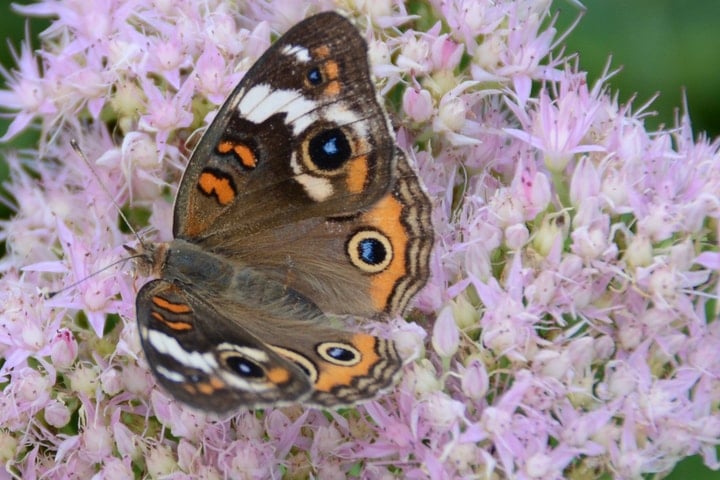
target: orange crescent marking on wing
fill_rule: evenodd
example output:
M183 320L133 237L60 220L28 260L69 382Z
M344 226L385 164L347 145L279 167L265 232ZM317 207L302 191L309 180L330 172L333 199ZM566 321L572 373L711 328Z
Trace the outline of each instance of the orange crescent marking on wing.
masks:
M205 395L209 395L223 388L227 385L221 380L217 377L210 377L207 382L201 382L196 384L197 390L201 393Z
M197 390L201 393L205 395L209 395L213 393L215 390L209 383L203 382L201 383L197 383L196 386Z
M336 61L329 60L324 63L323 68L326 78L332 80L337 79L339 71L339 67Z
M170 321L157 312L151 312L151 316L156 320L160 322L169 328L173 330L180 331L186 331L192 329L192 325L186 322L178 321Z
M192 312L192 308L185 303L173 303L161 297L157 296L153 296L152 300L155 305L162 309L178 314L188 313Z
M319 366L319 372L317 380L315 384L315 389L319 391L328 392L338 386L350 385L356 378L369 376L372 369L381 359L375 349L378 340L372 336L364 334L354 334L351 339L351 343L362 355L361 361L357 364L352 366L348 366L334 365L327 362L322 362Z
M401 222L401 218L403 206L392 194L388 194L382 199L369 211L362 216L363 220L384 233L388 238L392 246L392 260L385 270L374 275L371 280L370 292L374 307L381 312L387 307L387 303L397 282L407 273L405 263L406 250L409 238Z
M341 88L341 84L338 80L339 72L339 67L337 62L331 60L327 60L323 66L324 77L329 81L322 92L327 96L335 96L339 95Z
M217 151L222 154L224 154L228 153L232 150L234 145L233 142L227 141L221 141L217 146Z
M239 157L242 164L247 168L251 169L257 167L257 160L254 154L250 148L243 144L236 144L234 148L235 154Z
M267 375L268 379L275 384L282 384L287 382L290 378L290 374L288 370L284 368L279 367L275 367L268 370Z
M361 193L365 188L368 175L368 161L367 156L363 155L355 158L349 162L347 178L346 182L348 190L352 193L355 194Z
M340 94L341 86L339 81L335 80L333 80L327 84L323 91L324 95L331 97L337 96Z
M257 166L257 159L253 152L246 144L227 141L221 141L217 147L217 151L222 154L226 154L232 152L234 152L240 160L241 164L247 168L252 169Z
M214 195L222 206L227 205L233 201L235 197L235 192L230 183L229 179L225 178L220 178L207 171L201 174L198 183L201 190L208 195Z

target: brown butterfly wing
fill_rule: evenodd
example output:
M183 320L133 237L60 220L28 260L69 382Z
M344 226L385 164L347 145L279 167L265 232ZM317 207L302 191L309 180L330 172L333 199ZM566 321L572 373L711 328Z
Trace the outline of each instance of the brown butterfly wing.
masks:
M174 235L210 248L226 249L225 244L245 235L316 217L352 214L377 201L391 187L394 168L394 140L383 111L378 103L369 72L366 43L352 24L340 15L328 12L310 18L291 29L268 50L247 73L222 107L194 151L178 191L174 219Z
M141 342L149 364L159 382L178 399L196 408L223 413L242 407L253 408L302 401L308 396L312 387L307 375L294 364L270 349L266 343L201 299L201 295L195 295L165 280L154 280L145 285L138 293L136 303ZM244 310L243 316L250 318L253 312Z
M434 238L431 220L431 204L402 152L398 152L397 178L392 189L377 202L363 211L350 216L310 219L241 238L242 243L259 246L258 250L249 251L238 244L236 250L238 258L311 299L321 309L326 312L367 316L401 313L409 301L425 284L429 275L429 258Z
M259 301L238 302L232 291L216 291L213 296L207 292L181 288L165 280L155 280L145 285L137 295L137 311L142 345L149 363L159 383L180 400L196 408L226 414L241 407L256 408L300 402L325 407L348 405L373 397L394 383L402 364L393 342L362 333L351 333L326 326L330 321L307 303L288 309L291 300L296 304L301 297L291 294L280 296L273 293L275 283L271 280L263 281L260 274L253 274L257 287L244 290L244 295L268 292L266 302L279 308L259 308ZM205 300L209 295L213 300L212 307ZM247 272L237 274L245 277Z
M177 194L173 230L176 240L167 245L169 254L153 264L163 279L148 283L138 294L137 305L142 342L150 364L159 381L181 400L199 408L224 412L240 406L253 407L301 402L322 406L348 404L372 397L393 383L402 365L393 343L373 336L334 329L322 311L368 315L399 312L428 279L428 257L433 239L429 201L403 154L396 150L393 136L370 79L365 42L354 27L338 14L324 13L301 22L273 45L257 62L226 101L193 153Z

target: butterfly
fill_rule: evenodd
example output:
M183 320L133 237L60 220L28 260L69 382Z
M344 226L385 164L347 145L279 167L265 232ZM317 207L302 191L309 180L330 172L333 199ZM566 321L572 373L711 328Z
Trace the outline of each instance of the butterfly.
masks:
M399 314L427 281L433 237L430 201L401 149L396 144L392 127L375 91L369 71L367 45L356 28L341 15L327 11L301 21L280 38L253 65L227 99L195 148L180 184L174 206L173 241L146 245L137 250L140 272L156 277L137 292L136 307L141 343L150 367L159 383L177 399L196 408L220 413L297 403L327 408L348 405L374 397L394 385L403 364L393 341L335 326L334 314L373 317Z

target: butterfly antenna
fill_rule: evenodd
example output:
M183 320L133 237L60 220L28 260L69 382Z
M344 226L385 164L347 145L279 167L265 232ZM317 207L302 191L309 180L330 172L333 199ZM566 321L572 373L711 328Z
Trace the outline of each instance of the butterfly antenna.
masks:
M141 237L133 227L117 202L103 181L102 181L94 167L84 153L75 139L71 139L70 144L73 149L86 164L99 185L110 200L116 209L125 224L136 238L140 245L145 245ZM97 274L104 270L100 270ZM111 267L111 265L105 268Z
M45 298L50 299L61 293L76 287L87 280L116 266L124 263L131 260L144 256L144 253L137 253L137 254L117 260L106 266L73 283L55 291L49 292L45 295Z

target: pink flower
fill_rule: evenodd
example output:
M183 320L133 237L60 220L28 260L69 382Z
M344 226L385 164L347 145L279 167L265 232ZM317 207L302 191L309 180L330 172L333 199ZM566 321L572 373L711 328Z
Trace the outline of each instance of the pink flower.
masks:
M453 313L449 305L440 312L434 326L433 332L432 343L435 351L443 358L448 358L453 356L457 351L459 343L459 333Z
M148 112L139 119L139 126L144 130L156 133L158 145L164 145L171 131L175 129L189 126L192 120L192 116L190 112L190 103L194 85L192 81L186 81L176 95L167 95L150 82L143 82L143 89L148 98L146 105ZM164 150L159 147L160 153Z
M78 352L78 345L70 330L65 328L63 328L58 330L51 346L51 359L54 366L61 369L69 367L76 359Z
M27 127L36 115L53 115L56 110L50 98L46 97L46 89L45 82L40 73L37 60L33 55L29 43L22 44L20 56L13 51L13 55L18 68L16 72L10 73L4 69L0 70L9 88L5 90L0 90L0 106L17 112L6 133L0 138L1 142L6 142Z
M421 91L414 88L409 88L405 90L403 98L403 107L407 115L413 120L417 122L423 122L429 119L432 114L433 108L431 95L429 91L422 89Z
M434 69L439 70L454 70L459 64L463 54L463 45L452 41L447 34L443 34L434 39L431 45L431 59ZM440 26L439 22L433 30L439 30Z

